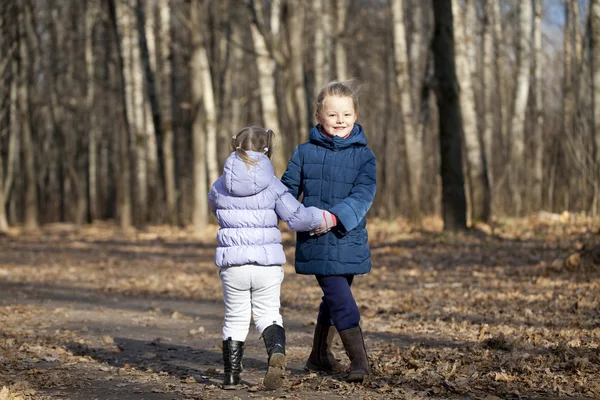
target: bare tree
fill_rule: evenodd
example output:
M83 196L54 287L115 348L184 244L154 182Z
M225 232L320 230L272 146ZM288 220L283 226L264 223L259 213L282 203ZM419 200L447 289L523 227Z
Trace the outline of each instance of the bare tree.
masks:
M19 87L18 91L19 107L19 115L21 123L21 139L22 149L24 156L24 163L23 167L25 184L24 225L25 230L35 230L39 227L38 212L37 177L34 154L34 146L32 139L31 125L29 103L29 71L30 67L29 52L25 27L28 9L27 6L21 6L18 11L19 29Z
M208 221L208 194L206 152L206 134L200 112L202 97L204 93L202 85L202 77L205 72L206 66L206 51L203 46L202 39L200 32L199 11L199 4L198 0L192 0L190 7L190 19L192 28L190 32L192 40L192 53L190 61L191 79L191 88L193 119L192 131L193 155L193 174L194 186L192 220L195 232L202 232Z
M349 4L349 0L335 0L335 26L336 30L335 35L335 60L337 80L346 80L350 78L348 71L348 67L347 52L343 42L343 36L346 32L347 27L346 23L347 17L347 12Z
M293 122L293 126L296 132L296 142L299 143L306 141L308 137L307 133L309 129L309 120L307 106L307 97L304 82L304 67L303 56L305 51L303 46L304 38L304 32L305 10L306 6L303 2L293 1L287 1L287 20L286 27L289 33L288 36L290 84L287 91L289 92L291 98L290 102L294 109L294 113L287 113Z
M199 75L192 78L199 79L202 90L202 102L205 114L206 138L206 150L204 157L207 166L209 183L217 180L220 174L218 169L217 160L217 111L215 102L215 98L207 50L205 45L205 41L201 40L197 44L198 48L194 48L194 71Z
M320 90L327 82L331 80L331 64L332 42L332 29L331 4L330 0L315 0L313 3L313 12L316 22L314 26L315 32L314 42L315 60L315 89Z
M482 44L482 56L483 60L482 64L483 100L483 130L482 139L486 163L486 168L490 193L490 197L492 197L491 190L493 186L493 153L495 123L494 112L497 102L502 100L496 98L497 89L499 85L495 78L494 69L494 36L493 13L493 4L496 0L484 0L484 20ZM490 200L490 215L491 213L492 202Z
M3 137L6 131L0 126L0 234L8 231L8 222L6 213L5 184L4 161L3 159L2 142ZM0 7L0 51L5 53L8 46L8 41L6 37L6 28L5 19L6 13L4 7ZM6 69L10 66L10 62L12 61L12 57L5 57L3 61L0 64L0 77L4 77ZM6 83L5 79L0 78L0 103L4 100L7 89L5 83ZM7 118L8 109L3 106L0 110L0 124Z
M89 117L88 140L88 176L89 182L88 186L89 206L90 218L92 222L98 218L97 172L98 160L97 162L98 147L97 143L99 136L99 130L96 116L95 97L95 67L96 61L94 57L93 44L93 33L97 12L97 3L90 1L87 4L85 20L85 56L87 76L87 95L86 99L87 113Z
M595 151L595 157L596 177L600 176L600 0L590 0L590 8L589 15L591 39L591 51L590 51L592 67L592 100L593 108L592 112L593 116L592 129L594 139ZM596 178L596 183L594 197L595 201L593 207L594 216L600 212L600 185L597 184L598 180Z
M159 0L159 5L160 27L159 35L160 57L158 70L160 70L158 82L160 86L159 95L161 110L162 132L162 146L163 168L165 191L165 198L167 210L167 220L172 224L177 222L176 182L175 176L174 136L173 123L172 100L172 88L171 84L172 76L171 52L172 46L171 23L171 10L169 4L169 0Z
M534 150L532 174L531 197L531 207L535 210L540 210L542 206L543 186L543 168L544 138L543 134L544 126L544 113L543 82L542 77L543 73L544 53L542 47L542 32L541 27L542 11L542 4L541 0L535 0L534 39L534 50L535 68L534 72L535 84L535 119L533 133L533 146Z
M117 9L117 5L116 0L109 0L109 11L112 30L116 45L118 64L118 69L121 107L122 111L122 124L117 135L119 139L118 148L119 153L118 208L118 212L121 230L127 230L131 228L132 218L132 207L131 194L129 183L131 174L129 154L129 134L130 127L129 122L130 114L128 110L131 105L127 102L126 88L129 83L126 81L125 72L127 66L124 62L121 34L120 36L119 31L117 17L120 13Z
M435 66L435 75L437 79L437 100L439 120L444 122L439 124L441 163L442 195L442 215L444 223L444 230L457 231L466 229L466 202L464 190L464 179L462 169L462 158L460 132L462 131L458 87L455 70L452 0L433 0L433 5L435 26L432 44Z
M409 185L411 197L411 205L410 216L415 219L419 219L420 188L423 158L422 139L414 123L409 68L404 19L404 0L391 0L392 25L394 45L394 57L395 75L399 100L402 125L405 141L406 156L410 181ZM386 168L391 171L397 160L394 154L398 147L395 141L394 134L389 139L386 149ZM393 187L396 176L392 174L386 174L386 187ZM388 205L388 213L393 214L395 208L392 203Z
M275 87L275 79L276 59L281 66L283 63L283 56L274 46L274 37L278 36L279 28L280 0L273 1L271 12L271 31L269 32L265 26L261 0L256 1L249 0L249 5L253 18L253 23L251 28L254 50L256 54L256 61L258 73L259 91L260 99L262 107L262 113L263 123L265 127L274 131L276 135L273 141L273 161L276 174L282 174L286 167L287 163L282 144L282 132L280 128L278 107L276 98Z
M524 167L524 162L523 158L525 146L525 122L530 82L531 48L532 22L532 6L530 1L521 1L518 3L519 29L517 43L517 57L518 63L517 78L514 96L514 104L511 122L511 165L512 169L511 180L511 185L513 204L516 214L519 215L522 210L522 197L519 179L523 177Z
M468 195L472 223L488 220L490 215L490 191L485 167L484 156L480 143L475 105L475 99L472 78L476 61L474 57L472 47L474 48L473 38L466 34L473 31L465 24L459 0L452 0L455 42L455 56L459 86L459 97L463 131L463 136L466 152L466 161L468 177ZM474 14L474 0L466 0L467 14Z

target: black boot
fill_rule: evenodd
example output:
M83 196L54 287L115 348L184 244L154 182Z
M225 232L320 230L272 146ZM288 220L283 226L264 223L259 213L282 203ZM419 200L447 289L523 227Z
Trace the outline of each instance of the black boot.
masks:
M346 370L345 366L338 361L337 360L331 350L332 343L336 333L336 329L334 326L322 325L317 323L314 334L312 350L306 364L306 369L314 371L321 371L330 374L338 373Z
M346 379L347 382L363 382L365 377L369 374L369 364L365 344L360 326L355 328L347 329L339 332L346 351L351 362L350 371Z
M235 389L239 388L241 381L240 375L243 369L242 365L242 361L244 349L244 342L234 341L230 338L223 342L224 377L223 384L223 389Z
M285 355L285 344L286 340L284 327L274 324L265 329L262 334L268 354L268 368L264 380L265 387L269 389L276 389L282 386L285 375L286 358Z

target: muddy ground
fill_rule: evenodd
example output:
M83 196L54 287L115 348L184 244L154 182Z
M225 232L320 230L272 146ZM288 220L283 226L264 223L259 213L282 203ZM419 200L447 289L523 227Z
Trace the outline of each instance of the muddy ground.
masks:
M313 277L296 275L293 270L294 236L284 231L288 260L282 298L284 319L288 337L288 375L282 388L268 392L261 384L266 365L265 347L253 327L247 340L243 375L246 385L241 390L225 391L218 387L222 378L221 337L223 310L221 287L213 261L216 227L212 226L202 235L193 235L190 230L156 227L123 234L111 224L97 224L80 228L68 225L48 225L35 234L23 234L17 227L0 238L0 400L13 399L323 399L528 398L600 398L600 267L589 250L600 243L600 221L573 216L567 220L547 221L533 216L527 219L502 221L465 234L442 234L439 220L426 220L418 229L402 222L370 221L369 226L374 266L372 272L355 280L354 293L362 313L362 321L373 372L365 384L346 384L341 376L326 376L304 371L303 366L310 350L320 291ZM338 339L334 348L340 359L348 362Z

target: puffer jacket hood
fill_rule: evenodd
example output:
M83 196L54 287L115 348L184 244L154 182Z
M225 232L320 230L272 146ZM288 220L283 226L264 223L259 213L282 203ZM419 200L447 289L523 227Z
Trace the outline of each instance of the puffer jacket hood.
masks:
M248 166L244 162L236 152L232 152L225 162L223 174L223 182L226 189L232 196L243 197L254 195L266 189L274 176L274 169L271 162L267 156L261 153L247 150L247 154L253 159L257 161L257 164Z

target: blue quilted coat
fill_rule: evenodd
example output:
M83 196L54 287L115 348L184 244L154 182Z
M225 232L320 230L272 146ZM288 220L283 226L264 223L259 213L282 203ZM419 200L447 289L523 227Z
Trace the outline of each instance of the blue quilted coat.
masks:
M361 126L355 123L353 130L347 138L331 137L321 133L318 124L310 131L309 142L301 144L295 149L286 171L282 177L282 181L296 198L303 194L302 203L306 206L313 206L330 211L338 218L338 225L326 234L319 236L310 236L307 232L297 234L295 267L297 273L326 275L365 274L371 270L370 249L367 242L366 215L373 202L376 190L376 160L372 151L366 147L367 139Z
M249 155L258 162L249 168L238 156L236 152L231 153L225 163L223 175L213 184L209 192L209 205L220 226L217 236L218 245L215 256L215 262L218 267L238 266L248 264L268 266L285 264L286 258L281 242L282 238L278 225L278 217L287 223L292 230L297 231L302 230L307 231L317 228L323 219L323 211L314 207L304 207L275 176L271 161L262 153L247 151Z

